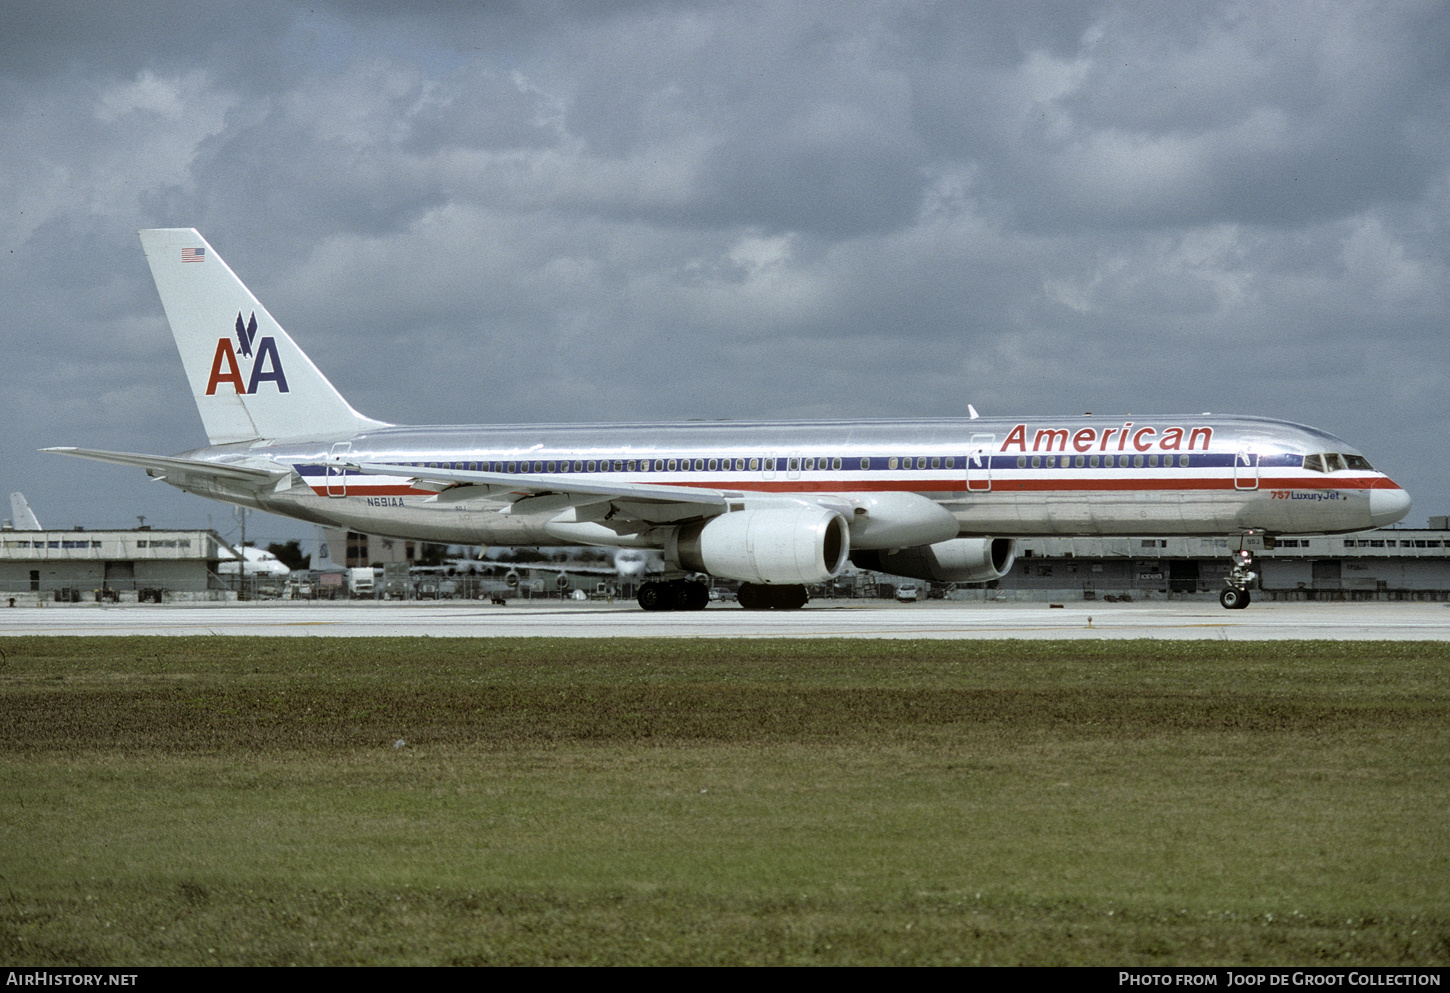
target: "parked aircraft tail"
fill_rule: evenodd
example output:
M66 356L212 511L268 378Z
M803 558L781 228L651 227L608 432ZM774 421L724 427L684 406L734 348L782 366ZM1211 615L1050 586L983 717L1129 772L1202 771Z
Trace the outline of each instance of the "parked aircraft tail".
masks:
M22 492L15 492L10 494L12 514L11 524L15 530L38 531L42 529L35 514L28 504Z
M318 572L341 572L346 570L346 565L336 562L332 557L330 544L327 530L321 527L317 527L317 551L312 560L312 570Z
M263 439L272 440L348 438L363 430L384 425L354 410L194 228L140 230L143 247L210 442L214 445Z

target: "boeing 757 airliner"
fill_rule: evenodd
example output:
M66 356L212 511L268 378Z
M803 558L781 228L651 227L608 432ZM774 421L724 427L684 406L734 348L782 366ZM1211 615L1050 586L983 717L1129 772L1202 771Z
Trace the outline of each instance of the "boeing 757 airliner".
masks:
M638 601L646 610L699 609L708 601L698 573L742 582L738 601L747 608L793 608L805 603L807 585L829 581L848 564L923 580L978 583L1003 577L1013 565L1015 537L1042 536L1317 534L1353 532L1395 523L1409 513L1410 497L1352 446L1315 428L1261 418L1193 416L405 427L383 423L356 412L198 233L193 229L155 229L139 233L210 444L172 457L71 448L50 451L134 466L187 492L307 521L374 534L445 543L511 545L588 545L659 550L666 563L665 579L642 584ZM1220 597L1226 608L1247 605L1249 575L1240 563Z

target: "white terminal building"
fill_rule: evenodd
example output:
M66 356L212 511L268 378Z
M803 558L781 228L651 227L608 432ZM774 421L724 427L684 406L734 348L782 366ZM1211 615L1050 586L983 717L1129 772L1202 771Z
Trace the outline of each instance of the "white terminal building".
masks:
M1230 555L1239 548L1249 549L1256 557L1259 576L1253 588L1265 600L1450 600L1450 532L1446 518L1431 518L1432 529L1386 529L1348 535L1272 539L1264 536L1205 538L1040 538L1018 540L1014 568L987 593L1002 598L1075 597L1098 599L1107 596L1143 597L1219 593L1232 566Z
M99 591L115 599L159 598L179 593L202 594L227 587L218 574L220 560L237 557L235 551L211 530L156 530L146 528L123 530L0 530L0 596L28 595L59 599L92 599Z

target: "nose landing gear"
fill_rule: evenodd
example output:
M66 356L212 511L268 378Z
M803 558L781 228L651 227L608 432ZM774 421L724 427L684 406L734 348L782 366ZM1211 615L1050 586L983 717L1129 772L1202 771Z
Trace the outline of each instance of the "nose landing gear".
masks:
M1258 575L1255 567L1257 563L1252 552L1241 548L1233 554L1233 567L1225 580L1227 586L1220 594L1221 605L1226 609L1242 609L1248 606L1251 599L1249 588Z

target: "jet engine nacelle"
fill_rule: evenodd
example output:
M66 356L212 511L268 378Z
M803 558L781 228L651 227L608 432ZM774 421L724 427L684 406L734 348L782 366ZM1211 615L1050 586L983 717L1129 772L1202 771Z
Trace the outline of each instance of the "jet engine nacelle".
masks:
M959 538L926 545L892 551L859 551L851 554L851 560L857 567L899 576L937 582L985 582L1002 578L1009 572L1015 560L1015 543L1012 539L996 538Z
M703 522L679 527L668 553L682 568L728 579L760 584L799 585L825 582L839 574L848 559L850 543L848 524L842 513L815 505L797 505L733 511Z

